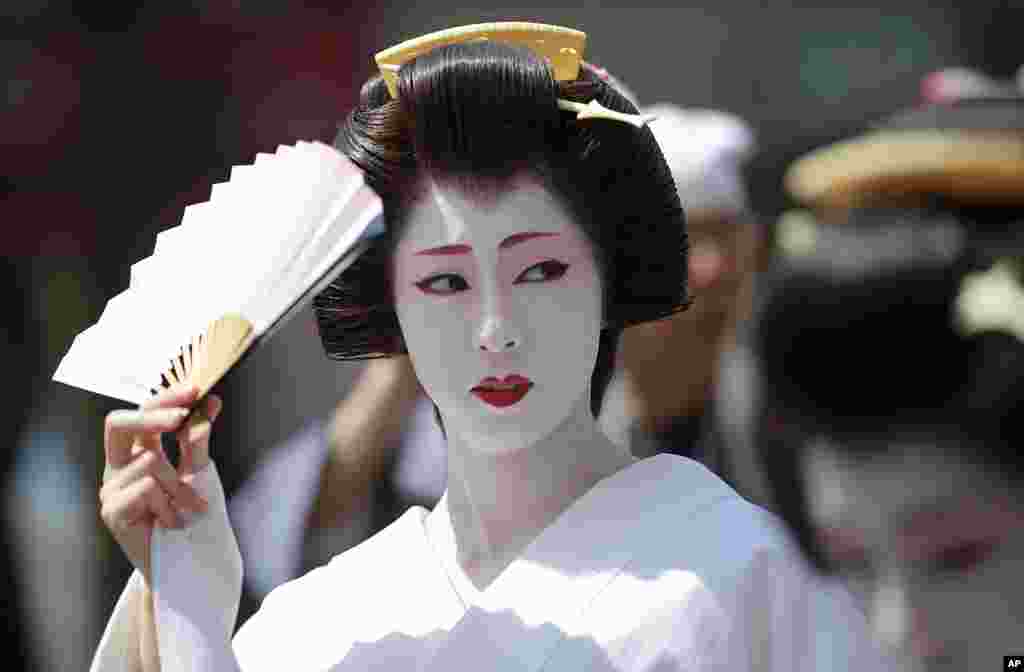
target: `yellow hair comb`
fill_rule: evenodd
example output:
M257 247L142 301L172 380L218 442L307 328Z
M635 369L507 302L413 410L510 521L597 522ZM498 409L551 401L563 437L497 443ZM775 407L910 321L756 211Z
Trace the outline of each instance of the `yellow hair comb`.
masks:
M493 22L449 28L412 39L377 53L375 60L392 97L397 97L397 74L403 64L435 48L453 44L482 41L492 41L523 46L544 58L550 64L556 81L572 81L577 78L586 42L586 34L578 30L552 25L527 22ZM620 121L641 127L654 117L620 113L607 109L595 101L586 104L558 99L559 109L577 112L577 119L600 118Z

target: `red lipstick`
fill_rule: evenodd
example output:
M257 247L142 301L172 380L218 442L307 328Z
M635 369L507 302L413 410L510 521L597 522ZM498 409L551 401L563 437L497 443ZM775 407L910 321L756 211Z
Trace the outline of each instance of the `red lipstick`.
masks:
M514 374L507 376L502 381L495 377L485 377L471 392L486 403L499 408L508 407L520 401L528 392L533 385L532 381L522 376Z

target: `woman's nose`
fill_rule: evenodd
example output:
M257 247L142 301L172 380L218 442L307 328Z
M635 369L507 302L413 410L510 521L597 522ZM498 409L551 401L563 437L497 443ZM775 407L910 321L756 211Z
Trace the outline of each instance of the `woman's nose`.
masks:
M483 321L480 328L477 341L479 350L491 353L497 353L515 350L521 345L521 338L517 331L510 325L508 320L499 315L488 315Z
M911 589L901 583L891 580L875 588L871 597L870 612L871 625L877 639L895 653L923 659L941 654L941 642L934 638L927 628L927 615Z
M493 288L486 300L483 309L477 336L477 346L479 350L491 353L500 353L515 350L522 344L522 335L508 313L507 297L503 296L498 288Z

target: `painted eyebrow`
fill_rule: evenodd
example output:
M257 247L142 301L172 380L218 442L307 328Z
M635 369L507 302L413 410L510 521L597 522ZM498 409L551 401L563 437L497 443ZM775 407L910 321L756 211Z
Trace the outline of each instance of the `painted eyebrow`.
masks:
M546 237L556 237L561 234L553 232L528 232L514 234L507 237L499 243L499 249L504 250L532 239ZM455 244L426 249L416 252L414 256L433 256L467 254L473 250L469 245L461 244Z
M530 232L514 234L504 239L499 245L499 249L507 249L519 244L535 238L558 237L560 234L553 232Z

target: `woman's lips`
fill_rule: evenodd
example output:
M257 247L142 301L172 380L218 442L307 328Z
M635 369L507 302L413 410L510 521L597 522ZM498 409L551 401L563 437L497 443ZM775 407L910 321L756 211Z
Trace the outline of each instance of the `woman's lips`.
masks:
M470 391L476 396L486 403L496 407L503 408L513 405L521 400L533 386L533 382L522 376L514 374L507 376L502 381L495 377L486 377L475 387Z

